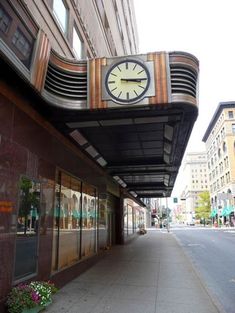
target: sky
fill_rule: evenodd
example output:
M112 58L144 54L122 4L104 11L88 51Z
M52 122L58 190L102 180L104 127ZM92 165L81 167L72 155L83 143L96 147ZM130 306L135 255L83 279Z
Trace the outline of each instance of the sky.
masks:
M217 107L220 102L231 101L235 101L235 22L234 13L235 4L234 0L134 0L135 11L137 23L139 42L139 53L159 51L182 51L191 53L198 58L200 64L199 81L199 115L195 124L185 153L205 150L205 144L201 141ZM177 195L179 188L179 176L176 181L176 185L171 196Z

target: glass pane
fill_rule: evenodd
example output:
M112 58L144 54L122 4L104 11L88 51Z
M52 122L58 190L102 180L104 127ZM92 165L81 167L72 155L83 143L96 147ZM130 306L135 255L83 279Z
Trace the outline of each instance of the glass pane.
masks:
M80 204L81 200L81 182L78 180L64 173L61 173L61 183L59 178L56 189L56 196L54 218L54 228L53 251L53 262L52 266L53 270L61 269L71 265L78 261L80 258L80 243L81 208Z
M61 187L60 180L60 174L57 179L57 183L55 189L55 202L54 209L53 228L53 242L52 261L52 271L56 271L58 268L58 256L59 236L59 232L60 212L60 185Z
M73 48L77 58L80 59L84 56L82 56L83 45L78 33L76 29L77 28L73 28Z
M133 232L133 217L132 206L128 205L127 205L128 215L128 234L132 234Z
M97 225L96 202L96 189L86 184L83 184L82 191L83 193L82 198L83 196L82 203L82 257L87 257L94 254L96 251L96 235Z
M124 236L125 238L128 234L128 217L127 210L127 206L125 203L123 211L124 217Z
M53 11L61 27L64 32L66 31L67 17L67 11L63 1L61 0L54 0L53 3Z
M59 253L59 269L70 265L78 261L80 252L80 233L75 230L79 230L80 222L79 220L80 216L79 206L80 196L80 182L76 181L66 174L62 173L61 176L61 182L60 205L60 224ZM73 191L71 188L72 179L73 181Z
M20 189L20 193L19 210L17 221L17 230L16 247L15 264L14 279L17 280L23 277L36 273L37 267L37 260L38 238L39 221L40 211L40 183L31 180L25 177L22 177L19 185Z
M107 240L108 236L107 229L107 199L100 199L99 204L99 219L98 217L99 224L98 229L99 227L99 247L102 248L107 246Z

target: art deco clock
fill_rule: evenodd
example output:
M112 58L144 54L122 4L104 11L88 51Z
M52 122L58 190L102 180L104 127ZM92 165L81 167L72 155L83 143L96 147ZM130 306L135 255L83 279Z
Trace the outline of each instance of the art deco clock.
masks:
M122 104L135 103L142 99L146 93L149 87L150 83L150 75L149 70L145 64L137 60L133 59L124 59L113 64L108 70L105 75L105 80L104 80L106 92L114 102L120 103Z

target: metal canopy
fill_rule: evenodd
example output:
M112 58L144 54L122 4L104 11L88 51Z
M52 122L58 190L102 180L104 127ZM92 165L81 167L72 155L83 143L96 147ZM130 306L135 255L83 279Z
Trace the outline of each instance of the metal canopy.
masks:
M49 59L44 60L44 69L47 73L46 78L41 75L41 71L36 71L35 79L30 81L30 75L18 80L3 60L4 78L9 80L11 84L17 79L16 85L26 85L28 89L27 94L32 99L37 98L33 106L53 125L65 136L83 151L131 195L136 198L159 197L167 197L171 195L174 184L188 140L198 113L197 102L197 83L198 61L192 56L184 53L150 54L149 58L155 62L155 87L158 91L154 97L146 98L140 104L127 107L120 105L111 106L101 99L101 60L91 60L98 63L89 66L90 72L88 88L85 92L89 97L90 101L86 100L71 99L70 91L62 95L56 81L52 81L58 88L51 91L47 88L51 65L57 64L57 79L61 73L67 78L66 84L71 82L71 76L75 71L78 78L77 84L80 84L80 76L84 77L87 72L86 60L71 63L48 52ZM12 66L21 78L21 70L15 68L15 62ZM37 58L31 68L36 68ZM185 79L189 83L185 89Z
M181 162L191 130L197 115L194 110L187 110L183 104L176 104L174 108L165 106L164 108L158 107L149 109L143 108L139 108L102 111L76 111L78 110L51 111L49 119L56 128L77 145L91 158L102 166L121 186L126 188L132 195L139 198L154 197L161 197L170 196Z

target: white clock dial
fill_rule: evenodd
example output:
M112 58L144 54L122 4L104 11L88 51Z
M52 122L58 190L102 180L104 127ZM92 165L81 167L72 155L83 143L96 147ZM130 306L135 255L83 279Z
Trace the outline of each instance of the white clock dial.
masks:
M128 59L130 60L125 60L117 63L111 67L106 76L105 85L108 93L114 100L114 101L123 103L136 102L140 100L148 89L150 81L150 76L148 70L145 65L138 61Z

